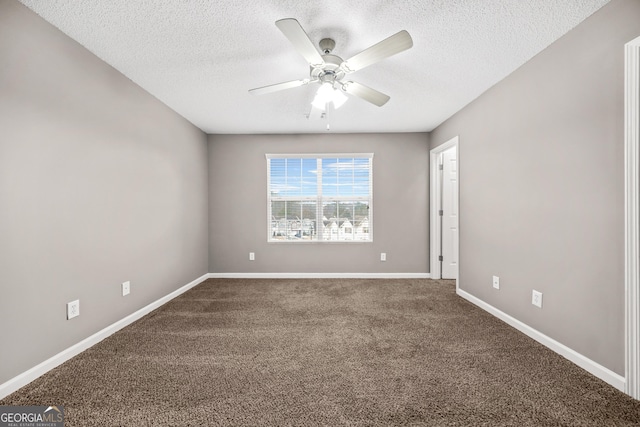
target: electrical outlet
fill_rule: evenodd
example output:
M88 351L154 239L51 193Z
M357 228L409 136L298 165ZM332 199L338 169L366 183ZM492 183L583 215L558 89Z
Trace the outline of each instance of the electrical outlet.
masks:
M386 261L386 253L381 253L380 256L380 261Z
M532 292L532 304L540 308L542 308L543 295L541 292L534 290Z
M493 288L498 289L500 289L500 280L498 276L493 276Z
M129 294L130 292L130 281L127 281L122 283L122 296L125 296Z
M71 302L67 303L67 318L68 320L73 318L79 316L79 300L76 300Z
M249 255L249 259L250 261L254 261L255 259L255 254L254 252L250 252Z

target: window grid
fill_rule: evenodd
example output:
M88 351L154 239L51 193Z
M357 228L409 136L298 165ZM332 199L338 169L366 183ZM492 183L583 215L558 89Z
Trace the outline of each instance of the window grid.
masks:
M372 154L291 155L279 155L267 154L268 210L268 242L372 242Z

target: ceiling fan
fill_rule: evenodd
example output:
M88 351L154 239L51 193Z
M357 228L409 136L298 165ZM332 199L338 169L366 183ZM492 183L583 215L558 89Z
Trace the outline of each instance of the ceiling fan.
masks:
M292 18L287 18L276 21L276 25L311 66L309 78L280 83L249 90L251 94L258 95L271 93L314 83L319 83L320 87L312 104L314 109L325 110L328 103L333 102L335 108L339 107L347 98L344 93L358 97L379 107L384 105L391 97L367 86L350 80L343 81L347 75L408 49L414 45L412 39L407 31L403 30L372 46L346 60L332 54L336 42L332 39L326 38L319 41L320 53L316 48L298 21Z

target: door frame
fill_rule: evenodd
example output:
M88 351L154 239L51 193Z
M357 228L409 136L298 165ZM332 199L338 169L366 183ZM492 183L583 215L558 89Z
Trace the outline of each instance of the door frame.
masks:
M441 273L440 262L438 258L440 254L439 252L441 236L440 226L440 218L438 214L441 191L441 179L438 166L438 158L440 154L451 148L456 147L456 159L459 158L459 137L455 136L444 143L430 150L430 255L430 277L433 279L440 279ZM460 248L459 241L460 231L457 235L458 259L456 277L456 292L459 288ZM460 173L460 162L457 159L458 192L459 197ZM459 222L460 205L458 201L458 220ZM458 221L458 230L460 225Z
M625 356L625 393L636 399L640 399L640 237L640 185L639 181L640 171L640 36L625 45L625 114L624 147L625 167L624 171L625 181Z

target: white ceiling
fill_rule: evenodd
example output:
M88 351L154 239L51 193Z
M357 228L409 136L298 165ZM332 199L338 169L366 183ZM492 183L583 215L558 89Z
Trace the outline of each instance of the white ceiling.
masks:
M298 0L92 0L19 0L24 4L207 133L302 133L325 132L328 119L332 132L411 132L430 131L608 2L603 0L340 0L307 2ZM309 77L309 67L273 22L283 18L296 18L314 43L325 37L332 37L337 43L333 53L346 59L402 29L411 33L414 47L350 75L350 79L374 88L392 97L386 105L378 107L353 97L326 119L306 119L317 85L309 85L261 96L250 95L247 89Z

